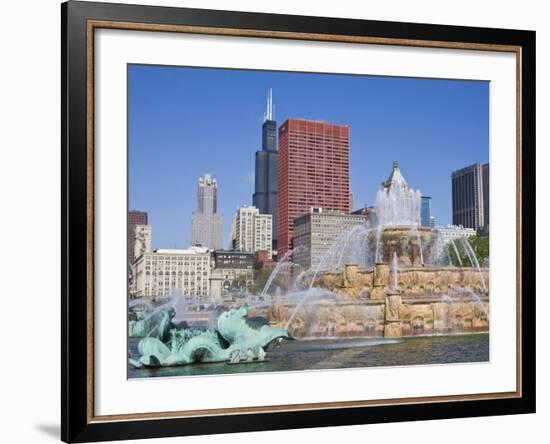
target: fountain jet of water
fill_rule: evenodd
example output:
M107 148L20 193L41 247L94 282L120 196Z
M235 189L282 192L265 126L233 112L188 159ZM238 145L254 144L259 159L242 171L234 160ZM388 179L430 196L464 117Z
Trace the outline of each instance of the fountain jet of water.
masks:
M381 262L380 255L381 235L384 227L380 224L377 228L376 233L376 238L375 257L375 262Z
M461 258L457 247L455 241L455 239L451 239L450 242L453 247L454 250L457 257L459 264L461 268L463 266Z
M487 292L487 289L483 275L476 255L467 239L461 236L460 240L462 245L465 250L471 264L471 265L477 269L484 292Z
M397 290L398 286L398 260L396 252L394 252L392 263L391 271L392 275L392 282L393 290Z
M423 252L422 239L419 231L416 224L411 227L410 234L410 236L415 237L416 237L418 241L419 251L420 260L421 266L424 266L424 259Z
M278 275L285 264L289 262L292 254L292 250L288 250L285 254L277 264L275 268L269 277L261 293L261 297L265 297L271 285L274 280Z

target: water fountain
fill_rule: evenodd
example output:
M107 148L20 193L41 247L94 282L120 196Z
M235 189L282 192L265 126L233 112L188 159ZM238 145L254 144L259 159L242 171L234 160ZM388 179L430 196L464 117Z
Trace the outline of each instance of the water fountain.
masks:
M489 270L481 267L468 241L460 238L447 244L437 230L420 226L421 191L411 189L399 169L398 163L394 162L391 174L376 195L376 209L374 215L365 226L360 226L341 233L316 266L306 273L311 279L300 279L308 282L308 286L285 296L268 309L267 317L273 325L283 326L295 336L322 336L328 325L333 336L382 336L394 338L406 335L476 331L488 331L489 292L488 288ZM463 262L456 243L459 244L470 266ZM458 263L452 264L449 248L453 249ZM370 309L370 319L365 317L363 307ZM308 319L321 325L304 325Z

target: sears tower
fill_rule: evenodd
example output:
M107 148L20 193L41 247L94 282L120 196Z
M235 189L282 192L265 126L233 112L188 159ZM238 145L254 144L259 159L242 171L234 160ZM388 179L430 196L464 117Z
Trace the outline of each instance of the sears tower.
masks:
M274 108L272 100L272 90L270 89L268 94L267 103L262 130L262 150L256 152L255 159L255 191L253 195L253 205L257 208L261 214L271 214L273 217L272 221L277 221L277 171L278 155L276 139L276 123L274 115ZM276 250L277 246L277 231L276 224L273 222L273 249Z

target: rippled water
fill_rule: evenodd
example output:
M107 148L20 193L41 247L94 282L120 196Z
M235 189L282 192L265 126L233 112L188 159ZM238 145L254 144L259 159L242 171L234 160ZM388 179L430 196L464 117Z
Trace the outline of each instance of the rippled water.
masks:
M193 376L258 372L310 370L390 366L478 362L489 361L489 335L485 333L447 336L434 336L405 338L397 340L386 340L381 338L363 339L334 339L286 341L279 348L271 347L267 352L267 361L263 362L232 364L222 363L200 364L152 369L138 369L128 366L128 378L135 378L178 376ZM137 345L140 340L132 338L129 344L132 355L137 359Z

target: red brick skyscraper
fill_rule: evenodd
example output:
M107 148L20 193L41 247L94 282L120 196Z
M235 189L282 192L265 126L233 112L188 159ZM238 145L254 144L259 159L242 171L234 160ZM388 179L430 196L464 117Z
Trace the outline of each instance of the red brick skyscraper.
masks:
M326 210L340 211L346 213L350 213L349 134L349 126L297 119L288 119L279 129L278 188L278 215L277 219L278 241L278 257L281 258L292 246L294 219L307 212L313 207L321 207Z

